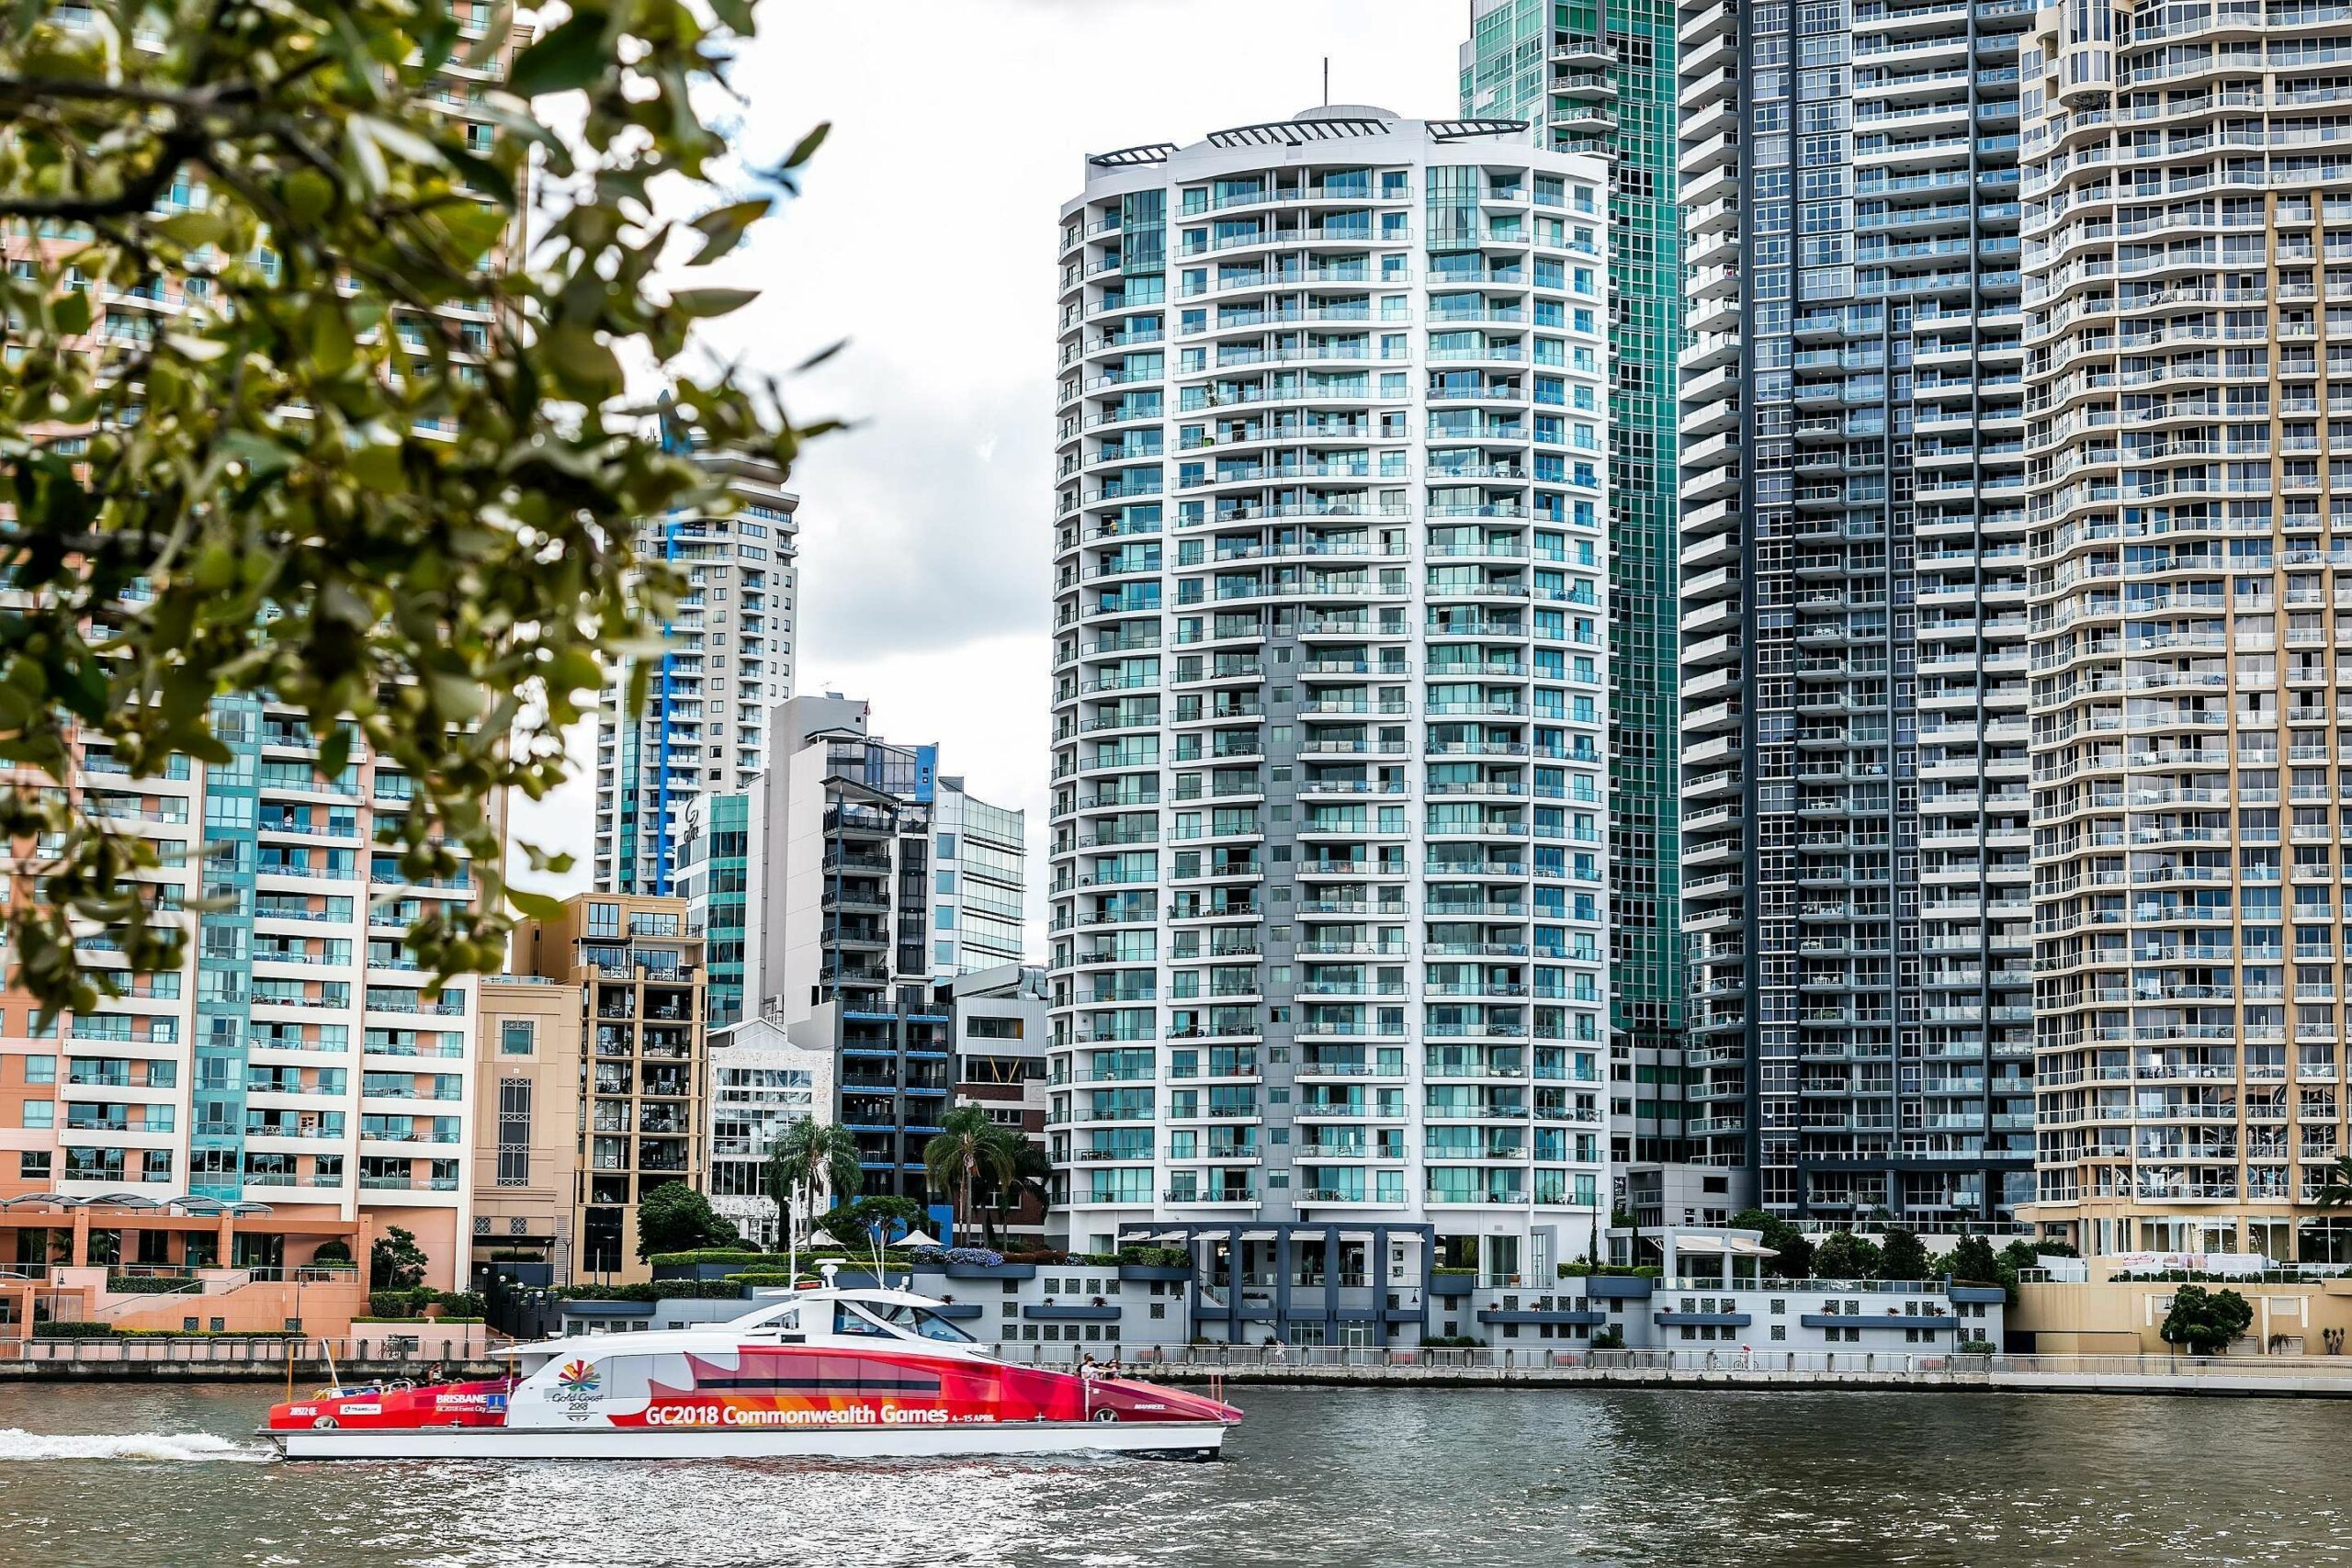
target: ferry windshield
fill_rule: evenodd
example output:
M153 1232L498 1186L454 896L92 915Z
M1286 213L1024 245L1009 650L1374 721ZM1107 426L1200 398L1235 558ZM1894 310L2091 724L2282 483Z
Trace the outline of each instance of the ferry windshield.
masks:
M876 1314L886 1323L924 1337L946 1342L975 1343L973 1337L944 1318L929 1310L902 1303L895 1303Z

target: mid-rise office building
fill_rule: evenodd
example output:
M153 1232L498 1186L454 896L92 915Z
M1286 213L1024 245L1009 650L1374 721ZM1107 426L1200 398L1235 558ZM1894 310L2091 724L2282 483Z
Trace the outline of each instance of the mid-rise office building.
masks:
M686 903L688 931L704 939L707 972L707 1027L713 1033L743 1021L746 997L751 795L740 793L701 795L688 803L684 820L684 841L673 880L677 895Z
M1664 1187L1657 1166L1686 1159L1680 1021L1686 977L1679 925L1678 497L1679 372L1682 309L1677 133L1676 9L1670 0L1472 0L1469 38L1461 48L1463 114L1526 120L1537 144L1609 158L1609 532L1611 586L1609 825L1612 1167L1622 1186L1642 1179L1619 1198L1641 1214L1643 1195Z
M668 644L650 672L649 701L633 720L625 706L637 665L623 660L606 690L597 734L594 877L598 891L661 895L673 893L690 805L702 795L740 793L765 764L768 709L792 695L797 502L772 463L734 456L702 459L727 486L735 508L725 517L684 511L645 522L636 544L640 555L666 562L687 580L675 616L662 628Z
M1047 1045L1049 992L1046 969L1037 965L1007 964L962 976L942 987L948 996L956 1060L955 1104L981 1106L996 1125L1019 1134L1045 1151L1049 1105ZM989 1217L1004 1238L1034 1243L1043 1240L1046 1216L1044 1194L1025 1192L1017 1184L1001 1190Z
M534 1283L568 1281L575 1257L573 1224L581 1155L578 1137L583 1083L583 1011L576 987L541 976L499 975L479 980L480 1022L474 1064L476 1116L472 1130L474 1191L469 1278L478 1284L497 1274Z
M665 1183L705 1183L707 1061L702 943L684 931L684 904L675 897L586 894L568 899L556 919L522 921L514 935L513 963L517 969L560 981L573 994L581 1012L582 1050L576 1067L583 1102L573 1120L577 1171L572 1193L573 1277L628 1281L650 1277L638 1253L637 1208L646 1195Z
M2004 1217L2032 1194L2024 461L2017 187L2018 61L2030 0L1875 0L1790 6L1687 0L1679 41L1688 334L1682 392L1683 917L1690 971L1685 1125L1696 1158L1753 1172L1762 1207L1781 1214L1845 1220L1883 1209L1915 1227Z
M1542 1273L1580 1250L1605 1198L1607 694L1608 690L1606 164L1536 145L1521 121L1411 121L1377 108L1335 105L1281 120L1090 157L1084 192L1062 209L1053 765L1052 1137L1070 1246L1095 1249L1136 1233L1181 1238L1226 1267L1351 1292L1345 1304L1287 1293L1278 1333L1387 1332L1376 1297L1440 1257Z
M707 1188L714 1208L750 1239L766 1247L782 1244L782 1213L775 1196L770 1163L778 1139L796 1121L832 1122L837 1118L837 1056L829 1041L819 1046L796 1043L782 1025L756 1017L714 1032L710 1036L709 1158ZM803 1200L803 1216L818 1211L812 1196Z
M771 765L752 789L747 848L752 874L744 932L759 1019L783 1027L797 1044L835 1055L836 1119L858 1137L868 1192L922 1196L926 1188L922 1151L947 1107L955 1078L949 1013L933 983L961 971L968 933L994 946L996 923L1020 932L1023 817L972 798L960 779L939 774L937 747L896 745L868 734L868 705L831 695L794 698L772 714ZM1009 919L989 905L1009 899Z
M2344 871L2352 700L2344 695L2352 563L2352 154L2343 150L2352 18L2342 7L2224 0L2041 10L2023 50L2024 367L2030 536L2038 1179L2034 1220L2092 1256L2143 1248L2329 1258L2317 1198L2346 1148Z

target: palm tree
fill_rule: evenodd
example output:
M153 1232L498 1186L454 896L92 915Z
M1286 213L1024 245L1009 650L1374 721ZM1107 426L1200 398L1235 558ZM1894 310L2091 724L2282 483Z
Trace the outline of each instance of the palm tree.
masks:
M982 1211L985 1240L989 1247L997 1246L999 1229L1009 1228L1011 1215L1025 1198L1035 1198L1041 1213L1050 1208L1053 1168L1044 1147L1030 1138L1003 1128L997 1129L1012 1146L1013 1168L1008 1178L988 1184L988 1201Z
M996 1126L979 1105L956 1106L943 1117L941 1131L932 1135L922 1149L925 1167L932 1187L953 1194L955 1214L959 1224L969 1223L974 1180L983 1179L1000 1182L1010 1179L1014 1157L1003 1130Z
M2325 1261L2339 1261L2342 1231L2335 1214L2352 1204L2352 1156L2339 1155L2326 1168L2326 1179L2312 1196L2312 1205L2331 1217L2324 1222L2304 1221L2298 1228L2297 1254L2305 1260L2312 1260L2312 1232L2318 1232L2317 1249L2325 1251Z
M797 1190L806 1190L812 1200L820 1192L830 1196L854 1195L863 1181L854 1136L842 1125L821 1123L805 1117L793 1122L775 1141L766 1172L769 1193L777 1205L781 1224L788 1231L794 1220L793 1201Z
M2315 1206L2323 1210L2335 1210L2352 1206L2352 1155L2339 1155L2327 1169L2327 1179L2312 1198Z

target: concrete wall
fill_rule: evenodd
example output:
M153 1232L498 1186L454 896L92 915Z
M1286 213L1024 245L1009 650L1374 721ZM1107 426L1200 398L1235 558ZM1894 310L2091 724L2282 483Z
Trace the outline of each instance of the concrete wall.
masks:
M2172 1281L2109 1280L2083 1281L2030 1281L2022 1284L2010 1327L2033 1337L2031 1348L2041 1353L2165 1353L2169 1349L2159 1331L2180 1284ZM2224 1280L2200 1281L2208 1291L2233 1290L2254 1308L2254 1323L2230 1353L2326 1353L2325 1330L2336 1329L2352 1341L2352 1277L2282 1283Z

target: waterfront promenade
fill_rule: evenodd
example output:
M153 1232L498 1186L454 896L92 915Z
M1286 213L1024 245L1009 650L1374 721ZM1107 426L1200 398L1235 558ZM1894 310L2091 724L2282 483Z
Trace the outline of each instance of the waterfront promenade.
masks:
M1593 1352L1498 1349L1411 1349L1188 1347L1148 1354L1121 1366L1131 1376L1231 1384L1566 1387L1855 1388L2035 1393L2084 1393L2352 1398L2352 1357L1991 1354L1938 1355L1883 1351L1820 1352L1634 1350Z
M1943 1390L1977 1392L2132 1393L2352 1398L2352 1357L1992 1354L1981 1355L1850 1352L1478 1349L1192 1346L1146 1351L1118 1363L1121 1374L1148 1379L1236 1386L1540 1387ZM404 1355L383 1356L380 1346L345 1340L23 1340L0 1358L0 1382L287 1382L307 1384L325 1380L330 1367L345 1382L416 1378L437 1360L452 1379L503 1376L503 1360L467 1355L464 1340L421 1341ZM1086 1346L1019 1343L991 1348L1014 1363L1066 1366L1091 1351Z

